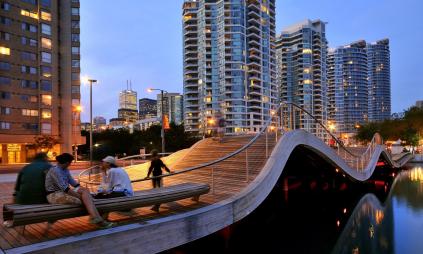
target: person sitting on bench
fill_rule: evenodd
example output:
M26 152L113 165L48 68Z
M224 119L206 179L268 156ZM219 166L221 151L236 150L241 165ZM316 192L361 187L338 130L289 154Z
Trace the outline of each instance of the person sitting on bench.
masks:
M27 205L32 204L38 204L47 203L46 196L45 185L45 181L46 175L48 171L52 166L48 161L47 153L39 153L35 155L34 159L31 163L27 165L19 172L16 183L15 188L15 192L13 195L15 198L15 203Z
M103 172L103 180L102 184L99 189L97 194L93 197L96 199L101 199L130 196L133 196L134 194L129 176L125 170L117 166L116 160L113 156L108 156L102 160L101 168Z
M66 153L64 153L56 157L57 165L51 168L47 174L45 184L47 195L47 199L50 204L75 204L80 205L82 202L90 216L90 223L95 224L103 228L108 228L114 225L114 224L103 219L100 215L93 202L93 200L88 189L81 187L78 182L74 180L70 173L68 168L74 159L73 155ZM73 186L72 190L69 186Z

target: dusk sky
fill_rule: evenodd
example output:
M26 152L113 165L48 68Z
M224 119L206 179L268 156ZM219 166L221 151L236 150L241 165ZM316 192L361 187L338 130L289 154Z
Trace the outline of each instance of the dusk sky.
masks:
M138 98L148 97L155 98L155 94L146 93L148 87L162 88L170 92L183 92L182 67L182 0L147 1L143 0L120 0L119 2L110 0L82 0L81 5L81 28L82 74L100 80L93 90L93 116L103 116L109 119L117 116L119 92L126 88L126 80L132 80L133 90L138 91ZM277 35L284 27L306 19L320 19L327 22L327 37L330 47L340 46L361 39L372 41L384 38L390 38L391 54L392 112L399 112L411 106L417 100L423 100L422 64L423 54L421 47L423 43L423 23L420 18L423 7L423 0L356 0L352 1L334 0L276 0ZM83 121L89 122L89 86L83 85L81 92L83 108Z

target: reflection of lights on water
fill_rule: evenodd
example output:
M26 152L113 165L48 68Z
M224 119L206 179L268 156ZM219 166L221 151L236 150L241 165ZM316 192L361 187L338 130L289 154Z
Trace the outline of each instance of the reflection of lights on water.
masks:
M379 225L382 221L384 217L384 212L381 210L376 210L375 215L376 224Z
M373 238L375 233L373 225L370 225L369 230L369 234L370 238Z
M410 172L410 177L411 181L416 182L422 182L423 184L423 168L419 167L415 169Z
M336 223L339 228L340 225L340 220L336 220L338 221Z
M360 252L359 251L359 247L354 247L352 250L352 254L359 254Z
M343 211L344 214L348 213L347 212L347 208L344 208Z

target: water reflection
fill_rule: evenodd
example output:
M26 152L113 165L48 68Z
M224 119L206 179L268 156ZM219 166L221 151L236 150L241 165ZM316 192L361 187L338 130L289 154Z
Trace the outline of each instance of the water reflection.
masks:
M373 178L363 183L351 180L340 171L334 168L322 168L322 162L312 166L305 164L301 166L301 161L309 161L298 155L298 159L288 165L275 187L263 203L247 217L232 225L208 236L164 252L169 254L196 253L348 253L419 253L423 253L423 227L422 212L423 206L422 189L423 169L415 164L414 168L399 174L398 171L385 167L378 168Z
M396 178L384 205L382 205L377 197L372 194L366 194L359 202L344 228L332 252L335 253L423 253L423 167L417 165L414 169L400 173Z

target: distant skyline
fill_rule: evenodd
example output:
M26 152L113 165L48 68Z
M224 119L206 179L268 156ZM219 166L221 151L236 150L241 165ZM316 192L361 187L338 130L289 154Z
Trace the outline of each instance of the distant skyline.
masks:
M109 119L117 116L120 91L126 89L126 80L132 80L132 89L138 92L138 98L156 98L156 94L147 94L147 88L154 87L181 93L183 89L182 71L182 0L149 1L121 0L117 6L115 1L91 0L81 2L81 73L100 81L93 87L93 116L103 116ZM362 39L370 42L385 38L390 38L391 54L392 112L399 112L415 104L416 100L423 100L423 85L420 77L420 62L423 56L418 46L423 44L423 23L419 18L423 3L419 0L398 0L373 1L359 0L349 2L328 0L276 0L276 30L279 35L283 28L306 19L320 19L327 22L327 37L330 47L335 47ZM89 121L89 89L87 85L83 85L81 92L83 108L82 121Z

